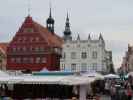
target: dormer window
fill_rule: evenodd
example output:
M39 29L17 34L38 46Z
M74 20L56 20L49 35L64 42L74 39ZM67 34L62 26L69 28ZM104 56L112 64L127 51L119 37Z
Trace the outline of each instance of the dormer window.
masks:
M25 28L24 31L26 33L32 33L33 32L33 28Z

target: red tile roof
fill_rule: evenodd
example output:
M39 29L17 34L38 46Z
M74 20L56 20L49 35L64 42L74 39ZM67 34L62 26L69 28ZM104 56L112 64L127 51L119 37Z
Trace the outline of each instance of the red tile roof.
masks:
M49 46L56 47L62 47L63 39L62 38L58 36L54 33L49 32L48 29L39 24L35 22L34 23L34 24L38 29L41 34L45 40L47 40Z
M23 24L22 23L22 27L33 27L34 28L36 32L40 33L40 34L44 39L47 43L49 45L47 46L54 47L60 47L61 48L63 43L63 39L60 37L55 34L57 33L53 33L49 32L47 28L41 25L33 20L32 21L32 17L28 16L27 16ZM22 29L21 27L19 31L17 32L20 33L22 32L21 28Z

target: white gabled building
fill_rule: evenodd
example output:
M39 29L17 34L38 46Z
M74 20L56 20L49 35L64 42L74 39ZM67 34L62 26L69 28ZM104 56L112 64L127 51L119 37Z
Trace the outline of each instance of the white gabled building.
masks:
M62 49L62 58L60 60L60 68L61 70L78 71L93 71L102 72L106 72L108 73L110 69L110 65L112 64L113 66L112 59L112 52L105 49L105 43L103 38L101 34L100 35L98 39L91 39L91 36L89 35L87 40L81 40L79 35L78 34L77 40L72 40L70 27L69 20L68 16L67 16L65 29L64 34L64 43Z

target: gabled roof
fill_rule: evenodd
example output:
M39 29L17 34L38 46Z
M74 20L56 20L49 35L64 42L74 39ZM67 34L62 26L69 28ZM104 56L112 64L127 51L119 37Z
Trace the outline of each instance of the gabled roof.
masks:
M48 45L48 46L53 47L60 47L61 48L62 47L63 39L62 38L58 36L54 33L49 32L47 28L41 25L33 20L32 17L28 16L25 18L25 20L18 32L17 31L18 34L23 32L23 28L34 28L35 32L39 33L41 35Z
M5 54L6 54L7 48L9 43L0 43L0 51Z

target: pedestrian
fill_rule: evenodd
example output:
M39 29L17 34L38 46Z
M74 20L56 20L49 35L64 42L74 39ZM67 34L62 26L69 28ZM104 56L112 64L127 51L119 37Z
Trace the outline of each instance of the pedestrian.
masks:
M126 91L127 99L130 100L132 99L132 95L133 93L131 87L132 86L128 86L126 89Z
M110 90L110 92L111 100L116 100L116 89L115 84L112 84Z
M110 85L109 87L109 83L108 79L105 83L105 94L108 95L109 95Z

